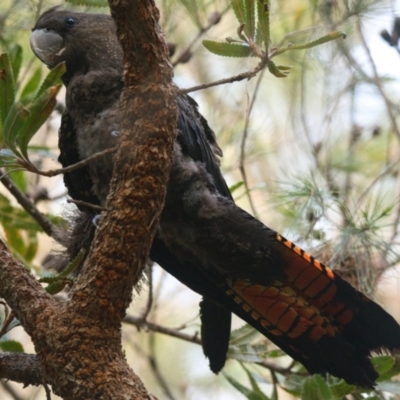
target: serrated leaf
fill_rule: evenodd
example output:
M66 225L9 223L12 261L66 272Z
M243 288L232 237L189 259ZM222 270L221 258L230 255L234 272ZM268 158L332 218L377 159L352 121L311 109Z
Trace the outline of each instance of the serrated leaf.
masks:
M32 105L29 109L30 113L29 116L21 128L18 135L18 143L22 154L28 161L27 147L29 142L42 125L48 118L57 104L56 97L62 85L57 85L46 90Z
M66 2L71 4L80 6L97 7L108 7L109 5L107 1L108 0L66 0Z
M54 282L47 285L45 289L48 294L54 295L60 292L64 289L67 284L67 281L61 280Z
M250 325L246 324L241 327L231 332L230 341L229 340L230 345L236 345L247 344L254 339L260 335L260 333Z
M40 65L34 72L30 77L28 81L23 88L20 97L20 101L24 102L25 105L28 101L32 100L31 97L38 89L39 88L42 75L42 68Z
M261 390L256 381L254 378L253 374L251 374L249 370L242 364L242 366L246 373L250 381L252 388L253 392L257 397L258 399L263 400L270 400Z
M385 372L381 373L378 379L377 380L378 382L389 381L391 378L400 374L400 361L398 355L395 359L395 362L391 369Z
M231 2L232 8L240 25L242 25L246 23L246 12L244 2L244 0L231 0Z
M283 389L287 392L291 394L293 396L297 398L300 398L302 385L304 380L304 376L294 375L291 374L285 377L284 384L280 387Z
M12 105L13 105L15 97L15 82L11 62L8 54L2 54L0 57L0 117L1 125L4 126L4 122Z
M227 357L241 361L248 362L260 362L265 361L267 356L268 352L267 346L262 344L257 344L253 345L249 344L243 344L239 345L231 346L230 345L227 353Z
M280 54L281 54L289 50L300 50L312 48L325 43L342 38L345 39L347 35L343 32L339 31L335 31L330 33L311 42L305 43L306 44L293 45L291 44L286 47L277 50L274 54L274 56Z
M255 0L244 0L245 12L245 23L244 30L247 35L248 39L254 39L255 35L255 6L254 4Z
M258 28L257 42L260 46L263 41L265 44L265 49L267 53L268 51L270 40L270 34L269 11L269 1L257 1Z
M355 386L347 383L343 380L340 381L340 382L332 384L330 387L334 397L340 399L346 396L351 393L355 390Z
M269 61L267 65L269 72L274 75L274 76L279 78L283 78L287 77L290 72L284 70L282 71L277 67L273 61Z
M218 42L207 40L203 40L203 44L208 50L214 54L227 57L237 57L241 58L246 57L253 55L253 53L250 47L246 45L234 44L232 43Z
M395 360L390 356L384 355L382 356L377 356L372 358L371 361L376 371L379 375L385 374L393 368L395 364Z
M232 377L226 374L224 374L224 376L233 387L234 387L249 400L270 400L267 396L263 394L263 397L261 397L252 390L246 387L240 383Z
M17 82L20 70L22 63L22 48L20 45L16 44L17 45L14 45L9 54L12 67L13 71L14 81Z
M66 68L65 63L61 63L51 70L48 74L44 80L37 93L34 99L33 103L36 102L39 97L47 90L54 86L56 86L61 83L60 82L61 77L63 76L66 71Z
M335 400L332 392L327 384L321 375L313 375L305 378L302 385L301 398L303 400L322 400L320 399L329 400Z
M1 341L0 342L0 349L7 352L24 352L24 350L22 345L20 342L13 340L3 340Z

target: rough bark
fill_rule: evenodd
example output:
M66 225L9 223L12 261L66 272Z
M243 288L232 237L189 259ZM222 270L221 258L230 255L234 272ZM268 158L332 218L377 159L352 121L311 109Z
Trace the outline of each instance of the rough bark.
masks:
M32 354L10 353L4 352L6 353L0 353L0 377L9 380L21 383L25 385L33 385L37 386L42 383L46 383L43 378L43 374L42 369L37 360L36 355Z
M43 373L42 380L51 384L55 393L66 399L147 399L151 397L127 363L121 347L121 321L131 300L132 288L140 279L158 223L164 200L176 127L175 88L172 84L172 69L168 61L168 52L165 41L158 24L159 13L153 1L110 0L110 8L118 26L118 33L124 52L124 77L126 86L121 100L121 118L120 147L116 155L111 190L90 254L66 302L57 302L43 290L41 286L8 252L4 244L0 242L0 296L6 300L34 342L38 361Z

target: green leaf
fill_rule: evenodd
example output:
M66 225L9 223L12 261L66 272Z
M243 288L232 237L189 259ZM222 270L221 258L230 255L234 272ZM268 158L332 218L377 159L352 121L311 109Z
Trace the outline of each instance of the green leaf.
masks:
M244 3L244 0L231 0L231 2L232 8L240 25L246 24L246 11Z
M3 140L5 145L16 154L20 156L20 154L16 147L17 141L17 137L19 132L29 116L29 111L20 103L14 103L11 107L7 116L4 122L3 129Z
M0 341L0 349L4 351L11 352L24 352L24 350L22 345L20 342L13 340L4 340Z
M289 73L292 69L293 67L292 66L280 65L275 66L282 72L287 72Z
M11 64L10 59L8 54L2 54L0 57L0 120L2 125L4 126L4 122L8 114L10 109L14 102L15 96L15 82L13 73L13 69Z
M10 226L17 229L23 229L28 231L37 232L41 232L42 229L25 210L12 206L9 199L0 193L0 223L5 227Z
M259 0L244 0L245 12L245 23L244 30L247 35L248 39L254 39L255 35L255 7L254 3Z
M230 342L229 340L230 345L239 346L237 345L247 344L254 339L260 335L260 333L250 325L246 324L241 327L231 332L230 338ZM232 189L230 188L231 193L232 193ZM243 181L239 183L243 184Z
M229 346L227 354L229 358L235 359L240 361L249 362L260 362L264 361L267 357L268 351L267 346L263 344L257 344L251 345L253 344L245 344L237 345L233 346Z
M51 70L44 80L40 88L37 93L33 102L34 102L47 90L54 86L56 86L60 83L60 79L64 74L66 72L66 68L65 63L61 63Z
M32 261L36 255L38 250L39 244L37 233L38 232L34 232L30 231L29 233L28 231L28 244L26 247L25 253L23 255L24 259L28 262L32 262Z
M341 380L337 383L335 383L330 386L332 392L335 398L341 399L351 393L355 390L355 386L347 383L343 380Z
M21 231L14 226L10 224L3 224L3 228L7 239L7 243L10 248L11 248L11 252L21 260L22 256L22 255L25 251L26 248L25 243L22 236Z
M66 2L74 5L92 7L108 7L109 5L107 1L108 0L66 0Z
M20 45L16 44L11 50L9 54L10 57L10 61L12 66L14 79L15 83L17 81L22 63L22 48Z
M242 366L246 373L250 381L252 387L253 393L258 397L254 397L261 400L269 400L269 397L268 397L262 392L255 379L254 378L253 374L251 374L249 370L242 364Z
M308 43L296 45L290 44L286 47L279 49L275 52L274 51L274 56L280 54L281 54L289 50L300 50L312 48L325 43L341 38L345 39L347 35L343 32L339 31L334 31L320 38Z
M30 114L20 130L18 136L18 143L22 154L28 161L27 147L29 142L34 135L51 114L57 104L56 97L62 85L58 85L49 88L33 103L29 110Z
M245 182L242 181L238 182L229 187L229 190L231 194L235 192L238 189L244 185L244 183Z
M283 350L279 349L274 349L276 350L269 351L268 356L268 358L275 358L282 357L287 355Z
M47 293L51 294L52 295L56 294L60 292L64 289L66 285L70 283L72 281L65 279L67 280L59 280L49 284L45 289Z
M260 396L252 390L244 386L232 377L231 377L226 374L224 374L224 376L233 387L234 387L241 393L249 400L270 400L267 396L263 394L262 397Z
M270 35L269 12L269 1L263 1L259 0L261 1L257 1L258 28L257 42L260 46L263 41L265 44L265 49L267 53L270 42Z
M23 88L20 97L21 102L22 100L25 104L32 99L29 98L38 90L40 83L42 75L42 68L40 65L34 72L30 77L30 78Z
M25 193L27 189L27 184L26 175L25 171L20 171L10 170L12 171L8 171L9 176L17 187L18 187L18 189Z
M57 281L61 280L65 278L73 272L75 271L75 269L79 267L84 259L86 252L84 249L81 249L76 257L62 270L59 274L42 277L39 281L39 282L44 283L53 283Z
M301 398L303 400L322 400L320 399L329 400L334 400L333 394L329 387L321 375L314 375L306 378L303 380Z
M217 55L229 57L248 57L254 54L249 46L242 44L244 45L230 43L210 41L211 40L203 40L202 44L211 52Z
M273 61L269 61L267 65L269 72L272 74L276 77L280 78L284 78L288 76L290 72L286 68L288 67L283 67L285 68L284 70L280 70L278 66L277 67Z
M380 380L382 375L388 373L395 365L395 361L393 357L386 355L382 355L384 356L377 356L372 358L371 361L375 369L378 373L380 376Z
M0 152L0 167L20 167L20 165L18 162L18 157L15 155L16 154L8 149L1 149Z

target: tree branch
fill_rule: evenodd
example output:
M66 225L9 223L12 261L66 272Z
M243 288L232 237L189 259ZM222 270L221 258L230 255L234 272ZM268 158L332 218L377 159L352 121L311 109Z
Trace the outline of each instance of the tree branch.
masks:
M149 399L150 395L129 366L121 347L121 321L131 300L133 287L141 277L157 227L165 196L176 129L176 90L172 83L172 68L168 60L168 50L158 23L159 13L152 0L145 0L134 3L128 0L110 0L111 11L118 27L118 35L124 50L125 86L120 103L120 146L114 160L114 170L110 192L90 253L70 294L69 300L57 303L26 270L8 252L4 244L0 242L0 294L8 303L34 342L38 360L48 381L55 392L66 400L84 398Z
M41 226L45 233L57 241L60 241L59 237L58 237L56 228L46 216L38 210L31 200L23 193L22 193L14 183L4 172L5 171L0 170L0 180L8 191L12 194L19 204L34 218L37 223Z
M43 318L56 307L56 302L43 288L39 282L31 275L25 267L10 254L4 242L0 240L0 297L4 298L29 335L33 335L38 330L38 326Z
M38 386L44 383L44 379L43 372L39 362L37 360L36 355L32 354L16 353L9 353L5 352L0 354L0 377L4 379L10 380L21 383L25 385L31 385Z
M267 62L270 60L262 59L257 66L253 70L249 71L233 76L229 78L226 78L206 84L203 84L189 88L185 89L180 89L179 92L181 94L185 94L204 89L224 84L236 82L241 81L246 79L249 80L258 74L262 70L264 69L267 64Z
M79 162L64 168L57 169L53 170L44 171L37 169L32 166L28 165L24 165L28 171L36 173L36 174L48 177L53 177L59 175L68 173L74 171L83 167L98 159L115 152L119 147L113 147L97 153Z
M201 344L201 340L197 332L192 335L181 332L176 328L170 328L166 327L147 321L146 321L141 318L128 315L124 318L123 322L133 325L140 329L141 328L147 329L151 331L164 334L173 337L192 343Z

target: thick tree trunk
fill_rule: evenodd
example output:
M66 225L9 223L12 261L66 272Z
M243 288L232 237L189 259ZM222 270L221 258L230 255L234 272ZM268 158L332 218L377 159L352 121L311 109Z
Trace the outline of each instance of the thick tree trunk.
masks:
M132 289L141 276L158 223L158 218L163 206L176 127L176 91L172 83L172 68L168 61L168 52L165 41L158 24L159 14L153 1L110 0L111 12L118 26L118 34L124 51L125 85L121 105L121 117L120 148L115 157L115 165L110 194L89 256L66 302L56 302L41 286L8 252L4 244L0 243L0 296L6 300L34 342L37 355L37 371L42 371L42 381L52 385L54 392L66 399L147 399L151 397L127 363L121 347L121 321L131 300Z

